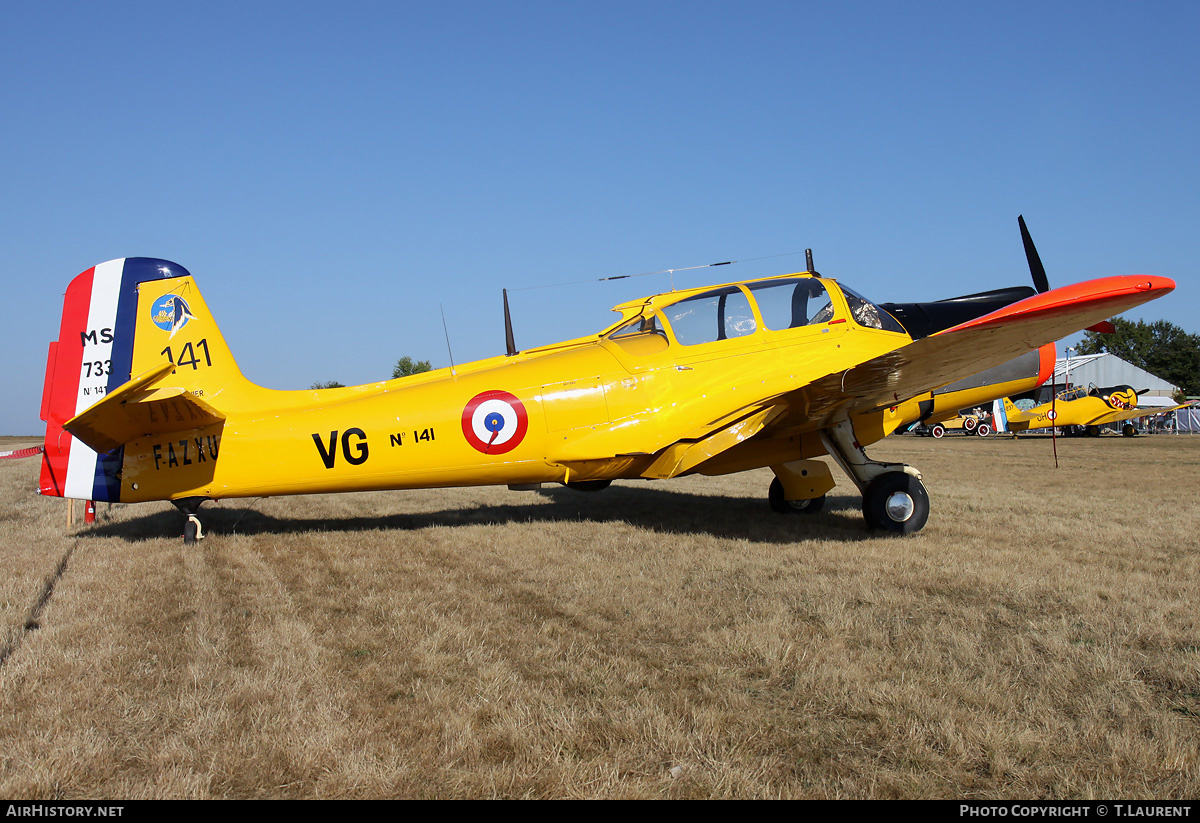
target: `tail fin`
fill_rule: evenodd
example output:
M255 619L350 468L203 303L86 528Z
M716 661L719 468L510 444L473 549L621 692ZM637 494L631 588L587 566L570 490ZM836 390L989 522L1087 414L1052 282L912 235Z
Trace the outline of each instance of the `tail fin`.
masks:
M103 263L78 275L66 289L58 341L50 344L42 403L42 419L48 423L39 489L42 494L114 502L122 500L121 479L125 438L95 437L95 426L76 427L74 420L138 376L171 362L175 367L171 385L189 394L210 398L246 384L188 271L175 263L154 258L123 258ZM121 393L122 402L107 404L105 415L89 411L88 424L127 413L124 407L130 400L128 391ZM177 430L194 428L196 423L183 420L162 423Z
M1004 398L993 401L993 410L992 414L993 422L993 430L997 433L1004 433L1008 431L1008 414L1010 409L1016 410L1009 398Z
M170 384L209 401L224 396L228 400L253 387L243 376L234 359L193 278L184 272L183 276L143 283L140 287L133 350L133 374L138 375L169 362L176 366Z
M1005 414L1006 421L1010 424L1014 422L1023 422L1030 419L1032 416L1015 405L1008 396L1003 399L1003 410Z

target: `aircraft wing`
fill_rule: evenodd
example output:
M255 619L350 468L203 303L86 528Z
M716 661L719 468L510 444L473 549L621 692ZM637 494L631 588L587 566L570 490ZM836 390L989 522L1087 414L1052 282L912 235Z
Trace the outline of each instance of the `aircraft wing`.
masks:
M1112 411L1098 415L1094 420L1088 421L1088 425L1101 425L1146 417L1173 411L1191 406L1193 402L1165 407L1141 407L1120 411Z
M886 408L1012 359L1024 353L1155 298L1174 288L1174 282L1166 278L1143 275L1128 275L1093 280L1040 293L973 320L913 342L841 372L829 374L780 398L792 409L780 422L783 426L795 421L797 414L812 422L811 428L822 428L841 412L860 413Z
M643 476L668 477L680 474L751 437L786 432L794 434L830 427L842 414L860 414L885 409L1000 364L1160 296L1175 288L1171 279L1145 275L1128 275L1097 279L1040 293L968 322L912 342L842 371L827 374L797 389L752 403L718 423L668 446Z

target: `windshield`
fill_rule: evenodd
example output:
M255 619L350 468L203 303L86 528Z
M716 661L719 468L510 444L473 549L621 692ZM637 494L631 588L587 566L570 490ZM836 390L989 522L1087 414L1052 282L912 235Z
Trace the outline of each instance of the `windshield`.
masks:
M841 289L846 298L852 316L859 325L870 328L901 333L905 333L903 327L889 313L849 288L839 283Z

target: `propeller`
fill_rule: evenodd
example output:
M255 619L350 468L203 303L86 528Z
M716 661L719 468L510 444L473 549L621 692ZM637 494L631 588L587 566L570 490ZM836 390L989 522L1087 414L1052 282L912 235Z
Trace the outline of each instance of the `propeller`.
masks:
M1038 293L1049 291L1048 279L1043 265L1024 220L1020 214L1018 220L1024 247L1035 288ZM1114 325L1109 321L1100 321L1085 330L1103 334L1113 334L1116 330Z
M1042 293L1049 290L1048 278L1035 246L1022 216L1018 215L1018 220L1025 252L1036 291Z
M931 302L915 303L884 303L880 306L890 313L915 340L981 316L1019 301L1050 290L1047 275L1023 218L1019 216L1018 221L1034 287L1018 286L994 290ZM1092 327L1096 331L1104 331L1100 328ZM812 266L810 257L809 262L810 271Z

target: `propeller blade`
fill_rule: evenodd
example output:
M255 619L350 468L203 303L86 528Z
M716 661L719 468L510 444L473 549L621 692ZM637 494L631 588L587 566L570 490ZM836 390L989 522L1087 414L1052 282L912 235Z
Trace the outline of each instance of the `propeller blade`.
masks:
M1047 276L1043 265L1022 216L1019 215L1018 219L1025 251L1036 291L1040 293L1048 291L1049 287Z

